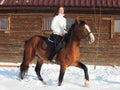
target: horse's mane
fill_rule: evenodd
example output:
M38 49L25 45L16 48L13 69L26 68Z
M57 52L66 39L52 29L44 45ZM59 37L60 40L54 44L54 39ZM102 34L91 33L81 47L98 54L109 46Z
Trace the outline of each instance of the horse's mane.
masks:
M80 24L83 26L87 23L83 20L80 20Z
M65 35L64 39L67 45L70 41L70 40L72 37L71 38L72 34L71 36L73 30L74 30L75 25L77 25L78 24L77 19L71 26L69 30L68 29L68 33ZM79 21L81 22L79 22L81 26L83 26L87 23L85 21L81 20Z
M74 29L75 23L71 25L70 29L69 29L67 34L65 34L64 39L67 45L69 43L71 36L72 30Z

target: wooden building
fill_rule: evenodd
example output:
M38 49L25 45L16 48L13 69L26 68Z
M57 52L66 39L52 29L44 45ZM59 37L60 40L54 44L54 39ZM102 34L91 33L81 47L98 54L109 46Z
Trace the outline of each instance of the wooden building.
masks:
M120 65L120 0L0 0L0 61L3 62L22 62L23 52L24 41L28 39L34 35L43 35L48 36L50 33L50 23L55 11L57 7L61 5L65 7L65 16L67 19L68 28L69 28L71 24L77 16L80 16L82 20L85 20L90 27L95 36L96 40L93 44L90 45L84 40L81 41L80 49L81 51L81 61L90 64L112 65Z

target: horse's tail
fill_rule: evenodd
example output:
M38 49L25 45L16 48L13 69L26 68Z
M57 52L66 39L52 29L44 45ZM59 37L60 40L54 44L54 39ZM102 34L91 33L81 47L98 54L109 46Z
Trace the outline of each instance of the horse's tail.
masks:
M28 62L31 62L35 56L37 46L38 46L39 41L39 37L37 36L35 36L31 38L30 39L25 41L24 47L23 58L23 63L26 59Z
M23 62L25 59L25 53L26 49L25 51L25 46L27 42L27 39L24 44L24 48L23 57Z

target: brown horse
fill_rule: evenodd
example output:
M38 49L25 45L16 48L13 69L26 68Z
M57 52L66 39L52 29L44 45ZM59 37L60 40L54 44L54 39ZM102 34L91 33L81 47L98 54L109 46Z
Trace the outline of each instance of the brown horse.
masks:
M80 20L80 18L77 18L75 21L75 22L71 27L66 35L66 45L62 48L57 56L56 61L59 61L60 67L59 81L58 84L60 87L61 83L62 83L66 68L69 66L75 66L83 69L84 71L86 83L84 84L89 87L89 79L88 70L86 66L87 65L85 65L79 61L80 55L80 41L81 39L85 39L90 42L88 43L93 43L95 39L89 27L85 22ZM33 37L26 41L24 49L24 54L23 61L20 67L20 78L23 79L25 74L28 69L30 63L34 58L36 55L39 56L39 60L37 60L37 65L36 63L35 71L37 75L39 80L43 81L43 78L42 78L40 73L41 69L42 64L43 66L44 61L47 61L50 54L46 49L45 45L46 46L47 45L46 43L47 37L39 36L33 36Z

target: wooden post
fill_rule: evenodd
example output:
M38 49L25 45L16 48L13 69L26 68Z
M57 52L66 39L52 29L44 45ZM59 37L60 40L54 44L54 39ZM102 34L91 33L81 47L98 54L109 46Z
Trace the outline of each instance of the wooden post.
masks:
M103 17L102 20L107 20L111 22L110 31L110 38L111 40L114 36L114 21L113 17L108 18L110 17Z
M10 22L10 16L8 16L8 30L4 32L6 33L10 33L10 24L11 20Z
M8 16L8 31L10 34L10 27L11 21L10 20L10 16Z
M110 34L110 39L113 39L114 35L114 20L115 19L111 18L111 33L110 31L111 36Z

